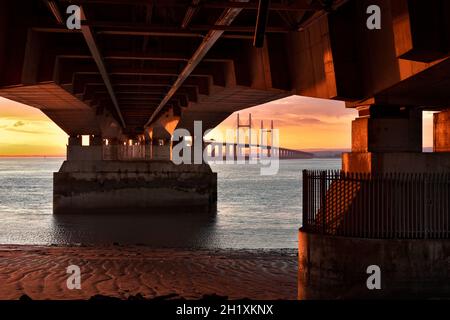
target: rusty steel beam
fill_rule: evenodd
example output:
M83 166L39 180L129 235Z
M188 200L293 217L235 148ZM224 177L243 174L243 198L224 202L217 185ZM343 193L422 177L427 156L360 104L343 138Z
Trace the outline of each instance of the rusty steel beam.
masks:
M115 92L117 93L117 97L129 96L134 97L149 97L147 96L153 97L157 97L161 99L166 94L163 92L158 91L152 92L148 92L144 91L140 92L136 91L125 91L123 92ZM95 93L98 96L104 97L108 95L107 91L99 91Z
M68 3L80 5L89 4L100 4L121 5L140 5L144 6L149 4L149 2L153 2L153 0L60 0L60 1ZM188 0L184 2L179 0L155 0L158 2L158 6L171 7L187 7L189 4Z
M44 0L44 2L54 17L58 24L62 25L63 23L64 25L64 21L57 4L54 0Z
M104 60L133 60L166 61L177 61L188 62L190 58L183 55L170 53L164 54L158 54L138 52L104 52ZM87 60L92 59L92 55L76 54L58 54L58 57L62 59L76 59ZM222 58L210 58L202 60L205 62L229 62L233 59Z
M166 95L145 125L146 127L151 124L158 114L182 85L189 76L224 32L223 30L210 30L203 40L203 41L192 56L187 65L180 74ZM241 8L233 8L231 9L227 9L222 13L221 17L217 20L216 25L229 26L242 10ZM246 2L249 0L242 0L242 2Z
M153 31L149 30L99 30L96 34L111 35L117 35L130 36L128 35L137 36L143 36L166 37L175 37L198 38L203 38L204 36L199 33L194 33L190 31L176 30L170 31L172 30L162 30L158 31L158 30ZM148 27L151 28L151 26Z
M322 6L318 2L308 1L303 1L299 3L285 3L281 2L273 3L269 10L290 11L314 11L321 10ZM258 2L230 2L221 1L217 2L205 2L201 7L214 9L227 8L239 8L249 10L258 10Z
M222 35L222 38L242 39L253 39L253 37L242 33L254 34L255 26L232 26L210 25L194 25L184 30L180 29L177 27L173 26L147 25L136 23L121 24L112 22L94 22L87 24L92 27L99 28L95 33L100 35L135 36L173 37L188 38L205 38L205 36L202 32L213 30L218 30L230 32L234 32L234 34L226 34ZM81 32L78 30L71 30L62 27L46 26L35 26L31 28L33 31L49 33L72 33ZM266 27L266 33L287 33L293 30L288 27L278 27L272 26L270 27Z
M220 30L230 32L254 33L255 27L253 26L229 26L219 25L215 24L217 25L194 25L189 28L189 29L194 31L211 30ZM271 33L287 33L293 30L290 29L285 27L277 27L271 26L273 27L266 27L266 32Z
M104 63L103 58L101 54L97 44L91 27L86 25L81 25L81 31L88 46L92 56L98 68L105 85L110 95L111 100L113 104L119 118L123 128L126 128L126 124L124 120L116 97L113 89L112 84ZM86 17L84 12L81 7L81 18L86 21Z
M118 68L109 72L110 75L125 76L156 76L175 77L179 75L179 72L174 71L169 69L161 71L153 70L145 70L139 71L139 69L123 68ZM95 71L79 71L74 72L74 76L79 75L100 75L100 73ZM213 75L204 73L205 74L199 73L191 74L191 77L207 77L205 78L213 77Z
M198 10L200 1L201 0L192 0L192 2L188 9L187 10L183 19L181 26L182 29L186 29L189 25Z
M92 21L85 24L93 27L98 28L97 33L99 34L122 35L145 35L168 36L175 36L200 37L202 38L207 37L203 34L199 33L195 33L195 31L200 32L205 32L213 30L217 30L231 32L235 32L254 33L255 27L250 25L248 26L233 26L215 23L214 25L193 25L183 30L176 26L170 26L158 24L130 23L131 22L123 23L119 23L111 21ZM272 33L283 33L291 31L291 29L284 27L267 27L265 31ZM234 9L238 11L243 9Z
M92 56L97 66L109 93L114 106L122 126L125 129L126 125L122 115L116 98L112 86L110 79L103 61L103 59L98 47L93 33L90 26L82 24L81 28L81 32L88 46ZM58 23L62 21L62 17L56 4L54 1L48 1L48 7ZM82 7L80 7L81 13L80 11L81 19L86 22L86 16L84 11Z
M97 34L109 35L136 36L143 36L166 37L194 38L204 38L204 35L199 33L195 33L187 31L183 33L178 31L151 31L129 30L125 31L117 30L98 30ZM225 34L221 38L232 39L252 40L254 36L239 34ZM289 31L288 29L276 28L270 28L267 32L274 33L285 33ZM243 27L244 32L252 32L251 27ZM224 29L218 26L212 26L208 29ZM203 30L207 30L207 26L200 29Z
M165 90L168 92L170 88L170 84L156 83L141 82L137 82L133 81L132 83L124 83L114 84L113 87L119 92L122 90L119 88L128 88L132 87L133 89L131 90L135 90L135 88L162 88L157 90ZM88 88L94 88L98 87L102 88L103 91L105 86L104 83L95 83L91 82L93 83L86 83L85 86L85 91L87 87ZM188 89L192 90L197 91L198 86L196 85L183 85L182 89ZM91 92L91 94L95 94L95 92ZM161 93L165 94L164 92Z
M81 30L79 30L75 29L71 30L65 27L45 26L33 26L35 27L31 27L30 29L37 32L50 33L81 33Z
M126 88L122 90L118 90L117 87L115 91L118 97L123 96L158 96L161 100L167 92L161 89L154 89L150 88L138 90L131 90ZM185 89L180 89L174 97L176 97L180 100L189 101L196 101L195 97L192 94L192 89L190 92L187 88ZM93 96L104 96L108 94L107 91L97 91Z
M291 11L315 11L323 9L319 1L313 1L305 0L301 1L300 0L287 2L281 1L274 3L270 10ZM198 5L202 8L211 9L217 9L238 8L246 10L258 10L258 3L249 1L245 2L231 1L205 1ZM64 2L69 2L73 4L99 4L122 5L140 5L144 6L148 4L150 0L61 0ZM162 0L154 3L156 7L164 7L185 8L189 7L190 3L189 1L172 0Z
M190 58L179 55L170 55L172 54L165 55L148 53L130 52L113 52L109 53L104 53L103 60L138 60L161 61L180 61L187 62ZM56 57L63 59L84 60L88 60L92 59L92 55L78 54L60 54Z
M95 34L114 35L131 35L144 36L167 37L181 37L202 38L205 36L200 33L187 30L180 30L175 27L164 27L140 24L123 24L111 22L91 23L87 22L83 22L84 25L92 27L101 27L107 29L113 29L111 30L98 30ZM48 33L76 33L81 31L76 29L70 30L64 27L60 27L41 25L43 26L35 26L31 28L34 31Z

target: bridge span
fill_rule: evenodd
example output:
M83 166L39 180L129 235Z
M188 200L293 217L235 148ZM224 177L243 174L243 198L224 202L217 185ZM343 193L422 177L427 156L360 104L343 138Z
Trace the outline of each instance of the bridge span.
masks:
M54 213L137 209L148 212L153 208L184 210L191 206L199 211L215 211L217 179L207 164L177 166L170 162L171 136L176 128L184 128L193 136L194 121L202 121L204 130L213 128L234 112L292 95L341 100L360 113L352 125L352 151L343 155L342 168L344 174L420 174L437 175L450 172L450 3L446 0L289 0L256 1L252 0L35 0L19 1L0 1L0 95L40 109L69 135L67 160L54 178ZM400 243L392 239L376 244L367 239L334 238L333 234L316 235L317 231L303 229L300 234L299 298L326 297L333 290L369 295L365 288L341 282L357 268L358 281L365 275L362 254L366 249L386 267L390 281L383 289L387 292L423 292L431 288L448 295L448 232L442 234L442 239L420 244L420 250L412 250L414 239L405 239ZM325 207L338 190L345 190L349 184L345 181L332 183L328 193L325 184L316 186L323 192L320 201L312 196L304 200L314 219L327 219ZM422 154L422 114L424 110L436 111L434 118L434 153ZM129 141L148 147L143 161L125 161L118 158L119 148ZM374 189L357 187L348 192L338 215L330 215L339 225L348 210L354 210L352 199ZM81 24L79 29L67 29L66 22L68 5L79 5ZM325 265L321 259L331 252L339 252L340 256ZM102 161L103 148L107 143L112 161ZM90 135L89 147L81 148L81 135ZM433 257L433 264L421 263L421 257ZM438 217L448 221L449 212L439 211ZM378 200L387 205L383 192L377 192ZM426 203L430 203L421 192L414 194ZM363 207L365 218L371 215L370 207ZM317 256L308 254L319 247L321 254ZM417 282L403 278L409 273ZM414 207L412 201L403 204Z

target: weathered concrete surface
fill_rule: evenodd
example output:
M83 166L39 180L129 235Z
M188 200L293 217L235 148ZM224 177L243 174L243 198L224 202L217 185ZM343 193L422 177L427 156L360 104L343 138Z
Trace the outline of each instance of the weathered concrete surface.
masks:
M359 118L352 122L352 152L422 152L422 119L418 117L411 119L399 119Z
M96 161L103 160L103 146L99 145L88 146L84 146L68 145L67 148L67 160L72 161Z
M450 110L446 110L441 112L434 115L434 152L450 152Z
M422 127L422 110L417 108L381 105L374 104L358 108L360 117L352 122L352 152L343 154L343 170L347 172L369 173L378 172L436 173L441 172L447 172L450 168L450 157L445 154L423 154Z
M157 160L170 160L171 158L171 148L170 144L166 145L153 145L152 148L152 159Z
M307 233L299 231L299 254L298 299L371 299L434 298L450 298L450 240L381 240L333 237ZM381 290L368 290L366 283L370 275L366 273L367 267L375 264L381 268Z
M103 212L114 213L140 212L144 213L173 211L178 212L215 212L217 197L217 174L213 173L208 165L176 165L169 161L65 161L59 172L54 173L54 198L53 208L55 214L74 213L78 214Z

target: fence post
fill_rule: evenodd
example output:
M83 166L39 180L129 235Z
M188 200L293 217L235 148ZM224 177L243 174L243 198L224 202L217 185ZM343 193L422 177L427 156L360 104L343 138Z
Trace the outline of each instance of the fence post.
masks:
M322 214L322 233L326 235L326 213L327 215L326 206L326 183L327 173L328 172L324 171L320 173L320 187Z

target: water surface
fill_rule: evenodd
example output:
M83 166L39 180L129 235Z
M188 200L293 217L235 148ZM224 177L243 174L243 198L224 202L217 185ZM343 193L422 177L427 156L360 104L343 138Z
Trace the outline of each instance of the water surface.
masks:
M57 244L62 245L83 243L88 244L144 244L157 247L234 248L297 248L297 231L301 224L301 170L306 169L339 169L340 159L284 160L280 161L280 172L274 176L261 176L259 165L212 165L213 170L218 173L218 214L214 217L206 217L195 214L177 215L163 213L147 215L135 215L131 212L127 212L122 215L109 215L87 216L83 214L52 216L52 173L59 170L63 158L0 158L0 244Z

